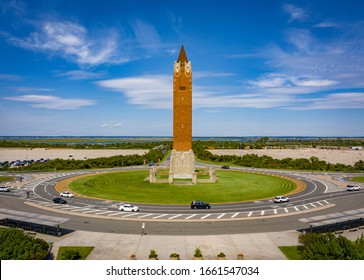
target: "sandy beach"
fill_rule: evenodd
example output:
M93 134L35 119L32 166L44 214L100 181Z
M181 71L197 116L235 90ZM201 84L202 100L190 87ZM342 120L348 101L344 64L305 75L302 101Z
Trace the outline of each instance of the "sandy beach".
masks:
M81 160L90 158L109 157L117 155L128 155L135 154L142 155L148 152L148 150L135 150L113 149L108 150L108 149L95 150L91 149L54 149L36 148L32 149L10 148L0 148L0 162L8 161L25 160L40 160L41 158L46 159L81 159Z
M291 158L295 159L298 158L306 158L308 159L313 156L330 163L340 163L350 165L354 165L357 161L362 160L364 161L364 150L330 150L316 149L310 148L312 149L262 149L240 150L233 150L229 149L219 150L208 150L212 153L216 155L233 155L242 156L246 154L256 154L260 156L266 155L276 159Z

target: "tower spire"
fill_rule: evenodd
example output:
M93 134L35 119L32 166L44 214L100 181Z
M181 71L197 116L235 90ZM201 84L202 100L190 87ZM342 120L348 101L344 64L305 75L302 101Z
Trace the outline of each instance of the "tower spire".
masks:
M185 52L184 46L183 43L178 57L177 62L188 62L188 59Z

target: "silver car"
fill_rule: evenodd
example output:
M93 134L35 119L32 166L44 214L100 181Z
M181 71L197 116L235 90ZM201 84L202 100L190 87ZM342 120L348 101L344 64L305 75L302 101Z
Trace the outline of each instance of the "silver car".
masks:
M281 203L288 202L291 200L287 197L283 196L277 196L272 200L276 203Z

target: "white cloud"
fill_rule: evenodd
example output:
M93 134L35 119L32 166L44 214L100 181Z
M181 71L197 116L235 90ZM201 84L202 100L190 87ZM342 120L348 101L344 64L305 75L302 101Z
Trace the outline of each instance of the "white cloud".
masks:
M286 86L288 93L291 89L292 93L307 92L311 92L313 89L302 89L302 88L297 91L292 87L329 87L337 84L337 81L325 79L321 79L318 77L310 75L295 76L291 76L283 74L275 73L271 73L264 76L254 81L249 81L250 85L260 88L285 88Z
M335 81L328 80L324 80L311 76L303 76L299 77L278 75L272 75L271 80L260 81L256 81L253 87L242 88L240 87L202 87L197 85L193 86L193 105L194 109L201 108L275 108L295 110L312 109L328 109L328 106L324 107L319 105L331 100L330 104L334 104L333 100L340 95L323 94L323 97L318 98L314 97L317 90L322 90L335 84ZM128 103L150 109L172 109L173 88L171 79L167 76L157 75L142 76L107 80L96 82L99 86L107 89L123 93L126 97ZM347 98L342 107L340 107L340 102L335 102L336 106L331 106L332 109L343 108L361 108L362 104L359 97L353 99L351 94L342 94L342 99ZM306 94L307 98L299 98L298 94Z
M284 4L283 7L284 11L287 12L290 18L289 21L304 21L306 20L308 16L304 9L298 7L292 4Z
M121 92L125 95L129 103L135 105L139 105L145 108L170 109L172 108L172 78L168 76L156 75L146 75L148 76L143 76L127 78L114 79L99 81L96 83L100 86L110 90Z
M346 109L364 109L364 92L346 92L344 93L332 93L322 97L313 98L309 99L303 99L297 100L300 105L295 105L286 109L297 110L323 110Z
M122 127L122 123L117 123L113 125L113 128L117 128Z
M71 99L61 98L56 96L46 95L25 95L21 96L11 97L7 97L4 99L14 101L25 102L30 103L32 107L37 108L44 108L58 110L71 110L78 109L85 106L90 106L95 104L95 101L88 99Z
M81 70L72 70L63 73L57 72L56 71L55 76L61 77L65 77L71 80L80 80L95 79L103 77L105 75L102 73L97 73L89 71Z
M159 35L154 26L147 23L141 20L135 20L130 22L134 33L135 39L139 46L143 48L151 49L160 47L160 39Z
M23 77L19 75L11 74L0 74L0 80L9 81L19 81L23 79Z
M102 124L101 127L103 128L108 127L108 124Z
M116 32L112 30L104 31L101 36L89 35L86 28L76 23L70 22L50 21L38 22L36 26L37 31L32 32L27 38L19 38L14 36L8 35L8 42L16 46L26 49L37 51L49 52L53 55L59 55L70 61L75 62L81 65L91 66L106 63L116 64L128 61L128 58L120 58L118 51L118 36Z

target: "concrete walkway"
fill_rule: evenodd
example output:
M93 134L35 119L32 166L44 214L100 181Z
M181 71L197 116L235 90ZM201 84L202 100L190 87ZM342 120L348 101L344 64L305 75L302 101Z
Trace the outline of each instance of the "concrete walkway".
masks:
M282 260L287 259L277 246L282 246L297 245L298 232L279 232L247 234L199 236L174 236L132 235L78 231L72 233L62 237L46 236L42 236L42 238L53 242L52 254L56 257L60 246L93 246L95 247L87 259L94 260L129 260L131 255L135 254L137 259L146 260L151 249L155 250L160 260L168 260L171 253L175 252L179 254L181 260L192 260L195 248L199 247L205 260L216 260L219 253L224 252L228 260L236 260L239 253L244 253L244 259L255 260Z
M61 237L37 234L37 236L47 241L54 242L51 253L56 257L60 246L93 246L95 247L88 257L87 260L130 260L130 255L135 254L137 259L142 260L147 260L151 249L155 250L160 260L168 260L171 253L175 252L179 254L181 260L192 260L195 248L200 247L204 260L216 260L219 253L224 252L226 256L227 260L236 260L239 253L243 253L246 260L286 260L285 255L279 250L278 246L293 246L298 245L298 240L299 232L295 231L243 234L219 235L195 236L172 236L140 235L107 233L80 231L76 231ZM343 235L349 239L354 240L364 233L364 228L353 232L348 230L344 231Z

